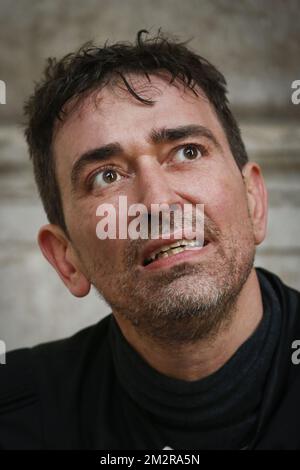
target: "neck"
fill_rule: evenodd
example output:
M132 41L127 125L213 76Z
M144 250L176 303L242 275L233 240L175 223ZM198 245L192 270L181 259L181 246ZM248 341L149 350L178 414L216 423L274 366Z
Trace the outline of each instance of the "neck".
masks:
M148 364L159 372L167 376L187 381L194 381L205 377L213 373L223 366L232 356L241 345L248 339L258 326L263 314L263 307L259 283L254 267L243 287L237 300L231 322L225 329L221 328L215 337L207 340L203 339L193 344L180 345L176 350L156 344L153 338L141 337L136 329L129 321L114 313L115 318L125 338L130 344Z

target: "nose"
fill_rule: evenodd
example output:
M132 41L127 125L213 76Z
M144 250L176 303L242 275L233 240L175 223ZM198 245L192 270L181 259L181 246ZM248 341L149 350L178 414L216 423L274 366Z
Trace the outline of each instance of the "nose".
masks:
M139 202L145 205L149 212L151 208L151 204L168 204L169 206L178 204L182 204L182 200L172 184L171 177L166 170L156 159L144 157L140 159L140 163L136 180L137 180L138 190L138 196Z

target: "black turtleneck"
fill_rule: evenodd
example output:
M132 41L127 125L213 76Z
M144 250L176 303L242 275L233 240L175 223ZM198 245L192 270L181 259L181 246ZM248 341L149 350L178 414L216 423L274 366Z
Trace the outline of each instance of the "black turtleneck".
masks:
M111 317L109 337L116 375L121 386L119 396L123 408L122 427L133 447L138 449L153 448L162 449L167 446L177 450L232 449L239 449L247 447L256 430L256 425L267 377L280 333L281 314L272 286L263 274L257 271L263 299L263 317L255 331L220 369L205 378L191 382L168 377L151 367L133 348L124 337L115 319Z
M148 364L125 339L112 313L95 324L85 328L69 338L9 352L6 357L6 364L0 366L0 449L88 449L112 451L140 450L144 451L162 450L166 447L177 450L234 449L300 449L299 425L300 419L300 367L292 358L295 352L293 345L300 337L300 293L286 285L274 274L262 268L256 268L263 299L263 316L255 331L220 369L205 378L191 382L172 378L160 373Z

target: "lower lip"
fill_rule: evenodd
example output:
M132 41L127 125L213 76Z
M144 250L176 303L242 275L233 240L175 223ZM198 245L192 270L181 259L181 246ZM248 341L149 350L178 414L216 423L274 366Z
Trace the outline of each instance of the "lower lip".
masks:
M199 248L195 248L183 251L179 253L163 258L158 259L143 267L146 271L161 269L170 267L177 264L181 262L190 261L197 261L198 258L206 254L210 248L211 244L210 242L203 247Z

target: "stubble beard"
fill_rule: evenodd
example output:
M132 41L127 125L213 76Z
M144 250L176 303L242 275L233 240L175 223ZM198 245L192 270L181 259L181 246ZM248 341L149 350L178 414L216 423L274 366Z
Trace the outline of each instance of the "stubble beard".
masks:
M145 336L164 346L177 346L185 344L190 344L203 339L214 339L221 327L225 329L230 325L236 311L236 304L241 291L250 274L254 264L255 250L253 240L250 235L236 246L233 240L220 242L214 247L215 251L214 255L195 263L183 262L163 271L153 273L149 276L141 276L139 271L134 264L134 257L128 253L125 262L126 268L113 276L109 285L109 289L97 287L97 282L92 283L100 295L110 306L115 314L120 316L129 321L141 336ZM103 277L98 274L95 279Z

